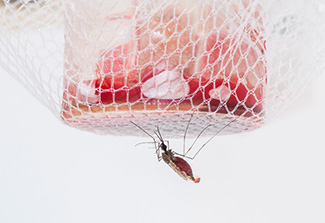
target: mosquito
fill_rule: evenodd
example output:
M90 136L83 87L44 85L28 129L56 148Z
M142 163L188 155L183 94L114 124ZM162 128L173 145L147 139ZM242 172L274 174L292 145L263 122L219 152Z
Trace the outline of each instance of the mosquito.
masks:
M200 177L194 177L192 169L188 162L183 159L184 158L193 160L198 154L205 146L209 142L217 135L223 130L236 120L239 116L235 118L228 123L215 133L208 141L203 144L200 148L192 157L188 156L189 151L191 150L198 139L202 134L205 130L212 126L211 124L202 129L192 144L185 153L185 141L187 132L191 121L194 114L192 114L185 131L184 136L183 150L183 154L178 153L169 148L169 140L164 140L158 126L154 133L159 141L157 142L155 137L149 133L137 124L131 121L132 125L133 124L145 133L150 137L151 137L155 146L158 162L162 160L174 170L182 179L186 180L190 180L196 183L200 182Z

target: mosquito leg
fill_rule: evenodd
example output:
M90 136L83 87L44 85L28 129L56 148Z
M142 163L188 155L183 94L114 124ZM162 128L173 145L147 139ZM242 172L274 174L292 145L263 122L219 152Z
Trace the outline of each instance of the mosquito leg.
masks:
M178 153L174 151L173 150L173 154L177 155L181 157L188 158L186 159L191 159L192 161L193 157L190 157L183 154Z
M153 143L155 145L154 150L155 148L155 152L158 158L158 161L160 161L160 153L159 155L160 150L158 146L157 148L157 142L142 142L144 143L139 143L135 145L137 146L141 144L148 144L146 143L150 144L148 143L152 144Z
M157 142L155 138L145 130L141 127L135 123L131 121L132 125L133 124L145 133L150 137L151 137L155 146L156 153L158 157L158 162L159 161L160 161L161 158L159 158L160 157L159 152L159 147L157 147Z
M136 147L143 144L153 144L157 142L141 142L139 143L138 143L134 146Z
M158 132L156 131L154 131L155 136L156 135L160 142L164 142L163 141Z
M159 149L156 150L156 151L158 162L160 162L162 158L162 157L159 152Z
M131 121L132 125L133 124L145 133L150 137L152 138L154 142L156 142L154 137L141 127L135 123Z
M203 144L199 150L195 153L193 157L187 157L185 158L194 159L203 148L216 136L227 127L232 123L237 120L240 116L239 116L235 118L228 123L215 133L208 141Z
M198 134L198 135L192 144L189 148L185 154L184 152L184 156L186 156L193 147L195 143L196 143L198 139L202 134L205 130L211 126L213 125L211 124L207 126Z
M169 144L169 140L165 140L166 144L167 144L167 148L170 149Z
M158 126L157 127L157 131L155 133L158 138L161 142L164 142L163 138L161 134Z
M193 113L190 118L185 131L183 141L183 156L185 153L185 145L186 135L191 121L193 117L194 113Z

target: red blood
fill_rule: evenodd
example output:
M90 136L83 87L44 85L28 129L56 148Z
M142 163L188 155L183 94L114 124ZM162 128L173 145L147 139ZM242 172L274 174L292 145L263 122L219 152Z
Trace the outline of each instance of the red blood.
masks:
M231 95L221 102L230 110L236 108L236 112L247 112L247 108L258 113L263 110L264 88L266 81L266 63L263 59L264 50L262 44L263 42L258 39L259 37L256 32L251 32L249 36L244 36L242 41L233 37L227 36L218 36L214 34L208 37L205 43L203 42L198 43L196 57L199 58L198 66L199 72L193 76L192 66L185 70L184 77L189 80L190 91L188 100L195 105L208 105L209 111L213 111L217 109L221 109L219 105L221 101L211 97L208 93L212 90L222 86L231 90Z
M120 73L114 76L109 75L103 78L98 78L95 83L95 87L96 89L95 94L100 96L100 101L105 104L113 103L114 102L118 103L133 102L141 98L141 91L138 80L134 76L132 71L126 78L125 73Z
M139 74L135 67L135 43L131 42L119 46L111 50L104 52L100 58L97 64L97 68L96 72L99 77L95 82L96 94L100 96L100 101L105 104L113 103L114 102L118 103L133 102L137 100L141 97L141 90L139 84Z
M220 38L216 35L211 35L206 42L206 47L203 51L199 50L198 54L203 53L199 63L199 67L202 76L202 80L206 81L212 78L225 79L229 79L236 84L239 81L244 82L248 89L263 87L263 84L257 82L265 77L266 71L266 66L262 56L264 54L258 46L256 42L252 42L251 38L247 36L242 37L244 40L238 40L237 38L225 36Z
M246 108L251 108L254 112L259 112L263 109L262 104L262 97L263 93L262 88L260 88L254 91L248 89L247 86L241 83L231 82L227 82L222 79L218 79L212 82L202 82L202 80L198 78L195 78L189 81L190 90L189 97L192 102L197 105L199 104L204 105L209 105L212 111L218 108L221 101L216 99L211 98L209 94L210 90L220 87L222 85L228 88L232 91L230 97L225 100L225 104L230 111L237 106L240 111L240 109L247 110Z
M110 74L114 74L115 72L128 71L133 68L134 68L135 64L136 55L135 54L135 43L131 42L121 45L118 46L113 49L104 52L100 57L97 64L97 74L101 76L102 76Z
M247 111L247 108L257 113L263 110L264 89L266 70L265 61L263 61L264 47L257 32L250 32L246 40L239 40L234 37L211 35L205 40L205 44L200 41L196 47L195 55L198 59L198 71L193 75L193 65L184 69L184 78L187 79L190 89L189 95L184 99L179 100L174 100L175 103L201 105L207 105L203 108L208 111L223 110L219 106L221 102L228 112L236 108L236 112L242 113ZM140 85L152 77L169 68L165 66L167 59L163 59L159 53L163 53L166 45L158 45L153 58L148 55L140 54L136 48L138 47L142 48L147 41L139 41L138 46L134 41L117 47L103 53L98 62L96 71L99 78L95 81L96 95L99 95L100 101L105 104L116 102L117 103L134 102L140 99L142 95ZM224 99L211 98L210 91L221 86L230 90L231 93L228 98ZM148 102L169 103L172 101L152 98ZM159 23L155 20L151 25L154 27ZM141 60L136 60L138 53ZM159 46L163 48L158 50Z
M183 159L179 157L174 157L173 160L176 165L189 176L193 176L192 170L189 164Z
M186 28L190 22L189 17L178 8L168 6L153 15L149 20L140 21L138 25L138 41L139 59L138 61L140 66L147 65L148 63L157 65L158 64L162 65L167 69L171 70L180 65L184 65L192 57L193 45L191 42L191 30Z

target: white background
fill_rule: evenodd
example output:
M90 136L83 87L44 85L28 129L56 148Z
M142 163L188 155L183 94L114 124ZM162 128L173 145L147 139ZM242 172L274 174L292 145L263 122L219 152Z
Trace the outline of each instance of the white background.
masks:
M36 100L18 83L0 69L0 223L70 223L97 222L170 222L271 223L293 222L298 223L325 223L325 115L325 76L313 83L302 96L290 105L288 109L276 119L256 131L234 135L216 137L191 164L195 174L199 175L202 180L199 184L184 181L163 163L158 163L153 150L148 149L144 146L134 147L137 142L148 141L148 138L100 136L65 126L45 107ZM172 148L182 148L182 139L171 141Z

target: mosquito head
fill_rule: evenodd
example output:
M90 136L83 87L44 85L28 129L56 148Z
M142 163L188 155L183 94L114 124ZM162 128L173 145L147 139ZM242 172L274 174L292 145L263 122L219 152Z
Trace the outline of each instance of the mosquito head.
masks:
M163 142L161 142L159 146L164 152L167 152L167 147L165 143Z

